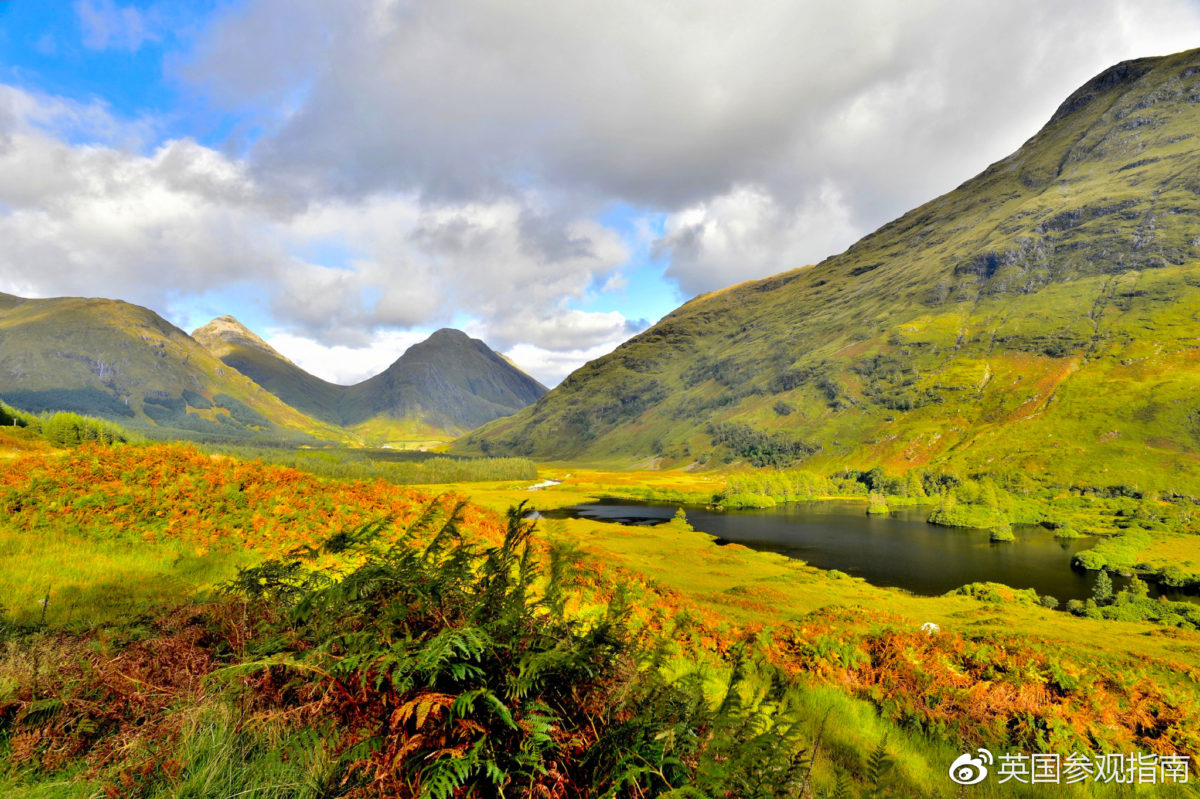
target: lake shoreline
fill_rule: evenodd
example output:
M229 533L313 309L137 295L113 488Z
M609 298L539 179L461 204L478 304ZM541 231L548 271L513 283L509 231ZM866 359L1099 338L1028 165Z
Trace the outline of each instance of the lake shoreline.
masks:
M542 512L547 518L572 517L648 528L670 521L677 509L683 508L695 530L709 536L716 545L735 544L800 560L814 567L859 577L878 587L902 589L918 596L941 596L975 583L1000 583L1018 590L1033 588L1039 596L1051 596L1059 600L1086 600L1091 596L1098 573L1071 565L1075 555L1094 542L1092 537L1059 538L1042 525L1013 525L1015 541L995 544L980 534L988 530L931 525L919 510L929 505L907 504L884 516L865 514L866 498L835 497L791 503L770 509L715 510L700 504L633 500L608 495L595 501ZM1194 595L1146 580L1152 594L1176 601L1196 602ZM1118 591L1130 581L1119 573L1112 582Z

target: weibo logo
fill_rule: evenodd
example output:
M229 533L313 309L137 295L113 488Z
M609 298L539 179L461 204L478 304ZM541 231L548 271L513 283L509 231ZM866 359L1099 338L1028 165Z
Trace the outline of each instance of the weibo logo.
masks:
M961 755L950 765L949 776L956 783L962 785L975 785L987 778L989 772L987 766L994 764L994 757L990 751L979 747L977 757L968 752Z

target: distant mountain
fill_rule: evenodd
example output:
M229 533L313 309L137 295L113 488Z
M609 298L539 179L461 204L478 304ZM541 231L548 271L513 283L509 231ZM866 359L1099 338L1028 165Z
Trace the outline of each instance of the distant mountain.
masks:
M533 406L469 435L457 450L635 462L657 455L665 463L744 461L755 464L807 463L820 468L887 466L1047 475L1065 484L1126 485L1200 493L1200 50L1170 56L1124 62L1100 74L1069 97L1042 130L1017 151L951 192L913 210L824 262L695 298L612 353L579 369Z
M239 372L290 406L325 422L340 426L344 425L340 406L346 387L326 382L306 372L271 347L232 316L221 316L194 331L191 336L210 353L226 365Z
M544 395L547 389L482 343L457 330L442 329L410 348L383 373L354 386L335 385L308 374L231 316L218 317L190 336L146 308L115 300L74 298L28 299L0 293L0 400L29 411L67 410L118 420L153 433L243 438L250 436L276 438L304 434L333 439L441 441L522 408Z
M437 426L464 432L500 417L507 416L535 402L548 391L545 387L480 341L454 329L440 329L423 342L412 346L384 372L350 388L345 404L347 424L357 424L380 417L391 418L419 417Z
M194 331L193 337L227 365L242 373L288 404L328 423L339 425L371 437L422 437L447 438L519 410L540 398L547 389L481 342L457 330L443 329L410 348L384 372L352 387L332 384L308 374L234 319L225 315Z
M167 435L178 433L239 438L252 436L285 437L301 433L340 438L340 432L286 405L235 370L225 366L188 335L148 309L120 301L76 298L26 299L0 293L0 400L28 411L67 410L113 419Z

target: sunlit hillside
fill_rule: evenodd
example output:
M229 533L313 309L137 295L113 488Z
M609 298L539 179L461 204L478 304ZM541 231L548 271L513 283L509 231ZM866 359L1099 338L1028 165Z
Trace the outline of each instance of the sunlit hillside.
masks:
M629 464L657 457L663 465L805 464L821 470L879 465L901 472L916 466L972 472L1022 472L1059 484L1122 485L1200 495L1200 411L1195 399L1200 388L1200 197L1195 177L1200 161L1195 131L1200 123L1200 51L1128 62L1109 69L1069 97L1047 125L1015 153L959 187L888 224L842 253L818 264L694 299L609 355L585 365L534 406L474 433L460 442L460 449Z

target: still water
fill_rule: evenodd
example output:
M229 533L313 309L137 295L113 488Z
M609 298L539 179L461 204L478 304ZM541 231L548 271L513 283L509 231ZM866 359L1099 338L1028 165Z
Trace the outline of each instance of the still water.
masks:
M684 508L690 525L718 538L718 543L734 542L756 550L769 551L800 559L818 568L839 570L880 586L898 587L921 595L939 595L971 582L995 581L1017 588L1029 588L1061 600L1090 598L1096 573L1073 570L1070 559L1078 551L1094 545L1094 539L1056 539L1051 532L1040 527L1014 527L1015 543L991 543L985 531L938 527L927 523L927 507L898 508L887 517L867 516L864 502L812 502L787 505L769 509L718 512L696 507ZM679 506L611 500L547 512L546 516L562 515L631 524L657 524L670 520ZM1168 598L1193 601L1197 598L1164 590ZM1114 590L1119 590L1128 581L1114 575ZM1149 586L1152 597L1159 593L1156 585Z

